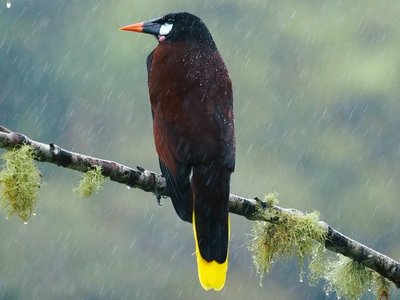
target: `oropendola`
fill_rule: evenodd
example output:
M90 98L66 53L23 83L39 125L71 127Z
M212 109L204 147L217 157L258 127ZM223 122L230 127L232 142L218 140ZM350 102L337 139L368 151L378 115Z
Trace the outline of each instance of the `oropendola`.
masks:
M167 191L171 198L174 208L181 219L193 224L199 279L203 288L207 290L211 289L220 290L224 287L228 263L228 249L229 227L228 204L231 174L235 166L235 143L232 88L227 69L209 31L201 19L189 13L169 13L163 17L122 27L121 30L140 32L154 35L159 42L156 48L147 57L148 84L153 120L153 130L156 149L158 154L161 171L167 182Z

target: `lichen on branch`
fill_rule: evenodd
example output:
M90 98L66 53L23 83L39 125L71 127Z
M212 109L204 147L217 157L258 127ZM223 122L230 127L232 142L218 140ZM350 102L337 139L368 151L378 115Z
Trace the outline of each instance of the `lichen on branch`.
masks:
M377 273L357 262L339 254L333 255L324 249L319 249L318 253L313 254L309 265L310 273L310 284L316 284L320 278L325 280L325 291L327 294L336 293L338 298L343 297L346 299L353 300L361 298L362 295L368 291L374 293L377 299L389 300L390 284L387 280Z
M38 192L41 182L41 178L40 173L34 161L34 154L32 149L29 145L24 145L19 148L7 151L1 157L4 162L3 168L0 172L0 195L1 205L7 208L9 215L16 214L24 221L27 221L32 215L38 196Z
M265 273L269 271L274 259L291 256L296 256L302 266L305 258L305 257L314 251L315 247L318 247L326 238L327 232L318 224L319 212L315 212L308 214L292 214L282 211L279 217L282 221L278 224L274 224L265 222L256 222L251 233L252 239L249 244L248 248L252 254L254 264L261 279ZM265 199L266 203L275 205L278 202L275 194L268 194Z
M81 180L76 188L74 188L74 192L83 198L87 198L101 189L106 180L106 177L102 175L102 168L99 166L95 166L94 168L84 173Z
M303 280L305 258L309 257L309 279L310 285L314 285L321 279L325 279L325 291L328 295L335 292L338 298L343 297L351 300L358 299L368 291L372 291L378 299L389 300L390 283L382 276L361 264L342 255L338 254L334 256L323 247L328 232L319 224L319 213L315 211L309 214L291 213L282 210L277 217L281 219L279 223L257 222L253 228L251 234L252 238L248 247L252 255L255 266L261 282L265 273L269 271L274 260L293 256L297 258L301 269L300 280ZM276 194L268 194L265 200L267 207L272 207L277 204Z

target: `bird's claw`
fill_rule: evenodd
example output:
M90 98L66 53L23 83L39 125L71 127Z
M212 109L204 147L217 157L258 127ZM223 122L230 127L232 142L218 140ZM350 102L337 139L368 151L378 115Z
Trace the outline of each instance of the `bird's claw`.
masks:
M156 198L158 206L162 206L161 200L162 196L158 194L154 195L156 196Z

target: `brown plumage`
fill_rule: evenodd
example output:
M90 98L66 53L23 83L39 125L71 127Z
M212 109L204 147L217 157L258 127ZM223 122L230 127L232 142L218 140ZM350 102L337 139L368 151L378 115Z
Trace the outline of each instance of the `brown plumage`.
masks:
M158 38L159 44L147 58L148 82L153 120L153 133L162 173L167 181L168 192L171 197L175 209L180 218L188 222L193 222L200 282L204 288L220 290L224 285L227 266L229 229L228 207L230 176L234 169L235 161L235 143L231 81L224 63L206 26L198 17L188 13L173 13L157 19L128 26L121 29L153 34Z

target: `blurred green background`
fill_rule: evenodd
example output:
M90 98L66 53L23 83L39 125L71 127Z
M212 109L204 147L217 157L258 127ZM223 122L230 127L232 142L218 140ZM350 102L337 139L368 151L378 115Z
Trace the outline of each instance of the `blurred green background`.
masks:
M208 26L226 63L233 81L237 138L237 166L232 181L232 192L249 197L261 196L270 191L278 192L281 205L306 211L319 210L321 218L346 234L396 259L400 259L400 184L400 5L398 1L263 0L209 1L159 0L114 1L94 0L81 1L13 0L9 9L4 0L0 4L0 124L44 142L53 142L67 149L159 171L152 134L145 62L147 54L156 46L156 40L150 36L117 31L119 27L175 11L189 11L201 17ZM109 182L100 193L86 200L79 199L71 191L82 176L76 172L41 163L44 183L35 215L26 226L15 217L8 218L4 210L0 216L0 299L320 299L335 299L334 295L326 296L321 286L309 287L307 281L299 283L299 270L294 261L277 263L260 285L246 247L252 222L232 215L230 267L226 287L222 293L204 292L198 284L191 225L179 221L168 199L158 208L154 195Z

